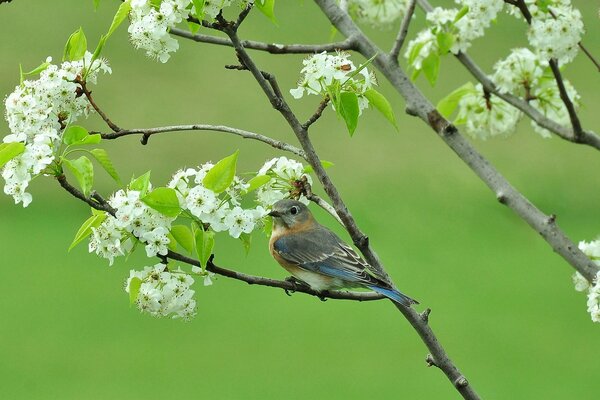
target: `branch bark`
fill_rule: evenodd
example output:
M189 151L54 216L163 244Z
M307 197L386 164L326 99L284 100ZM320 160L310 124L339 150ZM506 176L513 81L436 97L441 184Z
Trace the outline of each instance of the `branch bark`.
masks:
M396 39L390 52L390 57L397 59L398 57L407 35L409 26L415 11L415 8L417 0L411 0L408 7L405 15L403 19Z

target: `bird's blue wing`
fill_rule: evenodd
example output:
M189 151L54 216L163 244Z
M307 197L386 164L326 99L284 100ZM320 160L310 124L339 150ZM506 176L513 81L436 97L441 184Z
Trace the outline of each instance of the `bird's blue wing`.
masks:
M283 236L274 242L274 250L285 260L309 271L340 279L351 285L381 285L388 286L381 280L373 276L368 270L369 266L354 250L331 231L320 226L318 228L290 234Z

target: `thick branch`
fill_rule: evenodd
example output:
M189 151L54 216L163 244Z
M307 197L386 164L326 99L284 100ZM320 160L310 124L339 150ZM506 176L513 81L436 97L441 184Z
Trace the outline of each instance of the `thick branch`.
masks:
M417 0L411 0L409 5L404 16L396 39L390 52L390 56L394 59L398 59L399 54L402 47L407 36L409 26L412 19L414 13Z
M219 125L194 124L192 125L182 125L148 128L143 128L123 130L112 133L101 133L102 139L116 139L123 136L134 135L142 135L141 144L147 144L149 137L156 134L169 132L184 131L215 131L233 134L243 138L255 140L265 143L274 148L292 153L306 160L304 151L294 146L284 142L276 140L264 135L231 127Z
M478 176L495 194L498 200L509 207L543 237L550 245L560 255L591 282L599 269L594 263L585 256L557 225L552 216L544 214L510 184L458 131L449 121L445 120L409 79L401 68L366 37L362 33L347 14L343 13L332 0L315 0L332 22L342 34L356 36L360 54L369 59L378 53L374 60L373 65L383 73L394 87L407 102L407 109L414 115L419 117L431 127L444 141Z
M241 42L244 48L263 51L273 54L306 54L319 53L324 51L329 52L340 50L354 50L355 46L353 38L348 38L340 42L321 44L285 44L267 43L256 41L245 40ZM194 34L183 29L173 28L169 32L177 36L199 42L224 46L233 47L231 40L210 35L200 34Z

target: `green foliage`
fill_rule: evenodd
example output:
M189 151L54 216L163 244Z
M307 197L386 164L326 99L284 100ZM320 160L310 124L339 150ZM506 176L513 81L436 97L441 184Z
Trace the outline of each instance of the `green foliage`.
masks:
M321 160L321 164L325 170L326 169L329 168L335 165L334 163L329 161L323 160ZM308 165L306 167L305 165L304 172L307 173L313 173L314 171L312 167L313 166Z
M377 109L398 131L398 128L393 110L391 105L384 95L374 89L370 89L365 91L364 95L368 100L371 105Z
M204 186L216 193L220 193L226 190L232 183L235 175L238 156L240 151L236 149L236 152L229 156L224 158L215 164L208 172L203 181Z
M192 253L194 249L194 245L195 241L194 235L188 226L184 225L176 225L171 227L171 233L176 242L184 248L184 249L190 253Z
M150 179L151 171L149 171L137 178L132 178L132 179L129 185L128 184L129 189L139 191L141 197L144 197L147 191L150 184Z
M10 143L0 143L0 168L4 166L7 162L24 152L25 148L25 144L18 142L14 142Z
M194 15L198 20L198 21L202 21L204 18L204 10L205 0L192 0L192 2L195 8L196 12ZM197 24L194 25L198 25L198 30L200 26Z
M22 84L26 76L32 75L36 75L40 73L46 69L51 63L49 62L44 62L37 67L32 70L28 72L23 72L21 63L20 65L19 63L20 77L20 83Z
M78 30L71 34L64 48L63 57L63 61L74 61L81 60L84 56L87 49L87 40L82 28L80 27Z
M212 253L214 247L215 241L214 236L214 232L209 230L205 230L201 227L196 227L194 234L195 240L195 245L196 253L200 262L203 272L206 268L207 263Z
M463 96L475 90L474 86L470 81L455 90L439 101L437 105L437 108L441 115L448 119L453 112L454 112Z
M449 53L451 48L454 44L455 40L455 34L448 32L442 31L437 33L436 38L439 50L439 54L442 55Z
M462 7L457 14L453 22L455 23L459 21L461 19L468 13L469 9L469 7L465 5L465 6ZM539 1L538 2L539 4Z
M436 53L432 53L422 61L422 70L426 77L432 87L436 85L435 84L439 75L440 59L440 55Z
M130 5L131 0L125 0L119 7L114 17L110 27L106 35L105 35L107 39L111 36L126 18L131 10L131 3Z
M95 213L84 222L79 229L74 238L71 244L68 249L68 251L72 250L74 247L86 238L92 233L92 228L96 228L100 226L107 216L104 212L98 212L100 213Z
M75 160L62 159L62 162L73 174L77 180L84 195L87 196L89 195L93 185L94 175L92 162L86 156L82 156Z
M153 190L148 194L140 199L142 202L164 215L170 217L177 217L181 211L179 202L175 189L164 187L160 187Z
M248 181L249 186L247 190L246 189L246 193L249 193L255 190L256 190L267 183L272 179L269 175L257 175Z
M338 97L334 101L336 110L338 114L345 122L350 136L354 134L358 122L359 112L358 98L356 93L350 92L341 92Z
M140 288L142 283L141 279L137 277L132 277L129 283L129 295L130 305L133 305L136 301L139 294Z
M63 141L67 146L76 145L95 144L100 143L101 139L100 134L96 134L90 135L86 128L79 126L74 125L68 127L65 131L63 135Z
M277 21L274 14L274 10L275 0L255 0L255 7L260 11L276 25L277 25Z
M117 171L112 162L106 150L97 148L99 149L94 149L90 151L90 152L107 173L120 185L121 181Z
M94 10L96 11L98 9L100 2L100 0L93 0L94 4Z

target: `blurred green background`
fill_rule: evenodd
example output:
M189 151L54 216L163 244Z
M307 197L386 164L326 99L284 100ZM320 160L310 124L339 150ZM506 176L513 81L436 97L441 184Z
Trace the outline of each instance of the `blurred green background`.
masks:
M439 370L425 367L426 348L400 314L387 302L359 303L318 299L298 294L288 297L280 290L252 286L222 278L211 287L197 286L198 315L192 323L147 317L130 306L122 285L130 270L151 263L141 253L110 268L82 245L67 254L69 242L90 210L61 190L52 179L39 179L32 184L34 202L26 209L13 205L10 197L0 196L0 299L0 399L150 399L186 397L228 399L345 399L374 398L451 399L460 397ZM533 230L506 208L497 203L492 193L424 124L403 114L403 102L382 78L380 87L394 105L401 129L397 134L378 113L366 111L352 140L330 109L310 132L321 157L336 164L328 171L401 290L432 308L431 324L448 353L485 399L597 399L600 327L589 320L584 295L573 291L572 270ZM166 65L154 62L130 46L123 26L104 49L114 72L93 89L95 98L116 123L126 128L192 123L223 124L263 133L295 144L295 138L279 114L272 109L248 73L223 70L223 65L237 62L232 50L180 40L180 49ZM514 136L474 144L516 186L546 213L556 213L558 223L574 241L590 240L600 233L599 183L600 154L591 148L539 137L525 121ZM95 14L91 0L39 1L16 0L0 6L0 91L6 97L18 82L18 63L30 70L51 54L58 61L68 35L82 25L92 46L109 25L118 2L104 0ZM154 184L161 185L179 168L217 160L240 148L239 171L254 171L277 152L261 144L210 132L182 132L153 137L147 147L132 137L105 144L123 178L152 169ZM276 13L281 25L277 28L256 12L251 14L240 33L244 38L282 43L316 43L330 40L330 26L311 1L277 1ZM285 277L284 271L268 256L266 239L257 233L249 256L235 240L218 236L216 263L249 273L277 278ZM502 15L485 38L475 42L470 53L487 70L511 48L525 43L523 23ZM598 130L598 72L581 54L565 73L578 89L585 105L580 114L585 127ZM262 68L276 74L285 93L295 85L303 57L252 53ZM435 102L470 78L451 57L444 59L438 86L432 90L421 77L417 83ZM584 42L595 55L600 55L597 1L574 1L581 9L588 29ZM319 101L315 96L295 101L288 96L295 111L304 119L313 112ZM364 28L387 50L397 28L381 31ZM98 171L96 188L107 195L116 188L103 173ZM90 129L104 129L97 116L81 122ZM323 223L336 228L333 219L315 210ZM423 24L423 14L419 11L410 36Z

